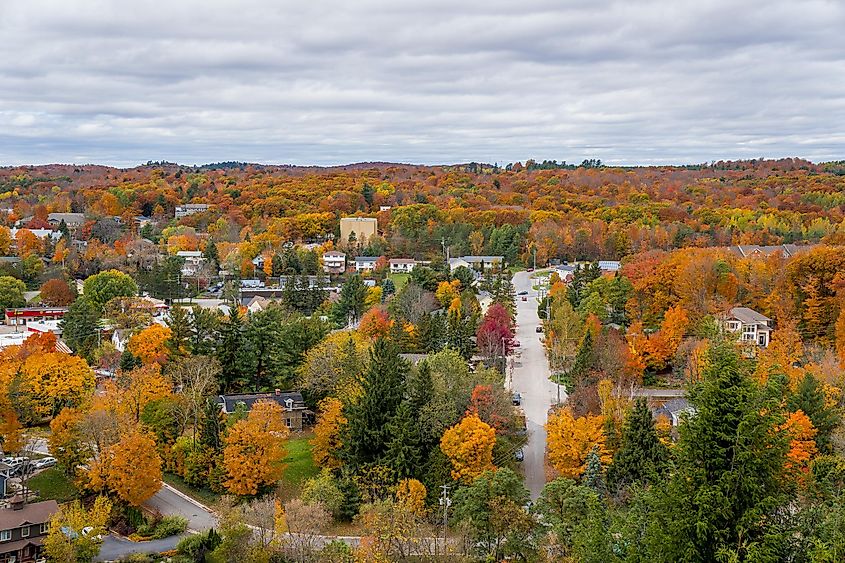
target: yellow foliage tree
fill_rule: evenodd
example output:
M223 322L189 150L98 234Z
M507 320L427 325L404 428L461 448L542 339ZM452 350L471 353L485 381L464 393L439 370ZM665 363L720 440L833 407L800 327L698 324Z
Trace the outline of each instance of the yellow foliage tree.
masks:
M440 448L452 464L452 479L470 482L486 471L495 469L492 458L493 450L496 442L495 429L481 420L476 414L471 414L464 417L459 423L445 431L441 439Z
M285 444L289 431L285 425L282 407L273 401L260 401L255 403L246 419L239 421L232 426L225 440L223 463L228 476L224 484L230 492L240 495L254 495L264 486L273 483L281 477L284 468L282 462L286 456Z
M318 406L319 415L317 423L314 428L314 437L311 441L313 459L318 466L331 469L339 468L342 464L335 454L341 446L340 434L347 421L342 413L343 404L338 398L328 397L320 402Z
M157 324L153 324L130 338L127 347L128 351L146 363L156 362L162 364L166 362L168 353L167 344L172 335L171 328Z
M444 281L440 282L435 293L436 298L444 308L450 306L453 300L460 297L460 281L456 279L451 281L452 282Z
M118 414L127 416L134 422L139 421L144 408L150 402L170 396L173 390L173 386L170 380L161 373L161 367L155 362L127 372L120 372L114 380L107 380L103 385L103 392L95 398L95 408L102 408Z
M788 377L791 389L795 389L804 375L804 370L798 365L804 354L803 340L797 329L796 321L786 320L772 333L772 339L768 347L764 348L759 355L755 375L760 382L765 383L772 373L782 373Z
M426 513L425 501L427 494L427 490L423 483L415 479L404 479L399 482L396 492L396 501L412 513L418 516L422 516Z
M546 425L547 433L547 444L549 461L562 476L569 478L577 478L584 472L587 456L594 447L598 447L598 452L602 463L610 463L611 456L605 445L606 439L603 429L604 417L591 415L584 417L574 418L570 409L566 408L551 415Z
M845 369L845 307L843 307L838 317L835 327L835 343L841 366Z
M106 449L99 458L90 464L91 487L96 490L107 488L113 491L123 500L135 506L139 506L154 495L161 486L161 460L156 450L156 441L149 435L136 429L124 436L115 444Z
M62 506L57 514L50 519L47 537L43 540L45 551L50 561L73 563L80 561L90 561L99 551L99 541L95 539L106 532L106 526L112 510L112 504L108 497L98 496L90 509L86 509L79 500ZM82 533L85 528L87 533ZM72 533L67 533L69 529Z
M19 421L17 414L12 406L8 404L0 408L0 440L2 440L2 449L5 454L21 452L26 444L22 432L22 426Z
M79 405L90 397L94 391L95 375L84 359L58 352L31 353L20 366L21 384L20 389L35 417L47 417L55 415L62 407Z

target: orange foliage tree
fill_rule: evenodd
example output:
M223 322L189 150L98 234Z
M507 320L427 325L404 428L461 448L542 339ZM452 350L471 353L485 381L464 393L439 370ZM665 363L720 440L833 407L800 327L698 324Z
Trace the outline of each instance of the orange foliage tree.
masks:
M459 423L445 431L441 439L440 448L452 464L452 479L470 482L486 471L495 469L492 457L493 451L496 441L496 434L495 429L483 421L476 414L470 414L462 419Z
M363 335L375 339L382 337L386 337L389 333L394 323L390 318L386 310L381 307L373 307L364 314L361 320L358 330Z
M127 347L128 351L146 363L156 362L162 364L166 362L168 353L167 343L170 339L172 335L171 328L157 324L153 324L130 338Z
M341 467L341 463L336 454L342 444L340 434L347 421L343 414L343 403L338 399L331 396L320 401L318 407L319 415L317 423L314 428L314 437L311 441L312 449L312 456L316 464L321 467L333 469Z
M63 307L69 305L75 299L75 295L67 283L61 279L51 279L44 283L40 289L40 298L42 303L49 306L54 306Z
M817 431L808 416L802 410L798 410L790 414L782 428L786 432L790 439L790 448L787 454L786 467L790 469L806 471L811 460L817 452L815 438Z
M285 444L289 431L284 422L284 409L273 401L258 401L253 406L247 418L234 424L226 437L223 455L223 462L228 478L224 484L229 492L239 495L254 495L263 487L277 481L281 476L284 468L282 462L286 456Z
M95 490L111 489L122 499L135 506L139 506L154 495L160 488L162 475L160 458L156 450L156 442L151 436L139 430L135 429L122 437L119 441L102 452L99 458L91 462L89 473L89 486Z
M95 379L94 374L84 359L58 352L37 352L27 356L19 367L21 396L34 417L51 417L58 413L63 407L79 405L93 394Z
M548 458L553 467L563 476L569 478L577 478L584 472L588 454L596 446L602 463L610 463L612 457L605 444L606 440L603 429L605 417L589 415L575 419L570 409L564 408L551 415L546 425L547 437Z
M134 422L138 422L145 406L151 402L171 395L173 391L173 386L170 380L161 373L161 368L156 362L127 372L122 371L112 380L108 380L103 383L103 392L96 399L96 404L119 415L127 416Z

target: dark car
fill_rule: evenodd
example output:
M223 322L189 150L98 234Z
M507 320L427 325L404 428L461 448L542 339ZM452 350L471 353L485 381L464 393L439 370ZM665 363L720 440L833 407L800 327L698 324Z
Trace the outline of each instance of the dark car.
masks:
M521 395L519 392L515 392L512 396L512 401L513 405L517 406L521 405Z
M523 290L523 291L518 292L518 295L522 296L523 295L528 295L529 292L527 290Z
M536 333L543 333L543 327L542 325L538 325L535 330Z
M520 449L515 452L515 457L516 461L521 462L524 460L524 453L522 449Z
M527 297L525 296L523 296L522 295L521 300L525 302L526 300L527 302Z

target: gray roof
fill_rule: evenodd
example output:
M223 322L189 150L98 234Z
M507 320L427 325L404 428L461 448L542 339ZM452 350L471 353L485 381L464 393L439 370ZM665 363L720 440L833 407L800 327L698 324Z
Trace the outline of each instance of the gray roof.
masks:
M84 213L49 213L48 216L48 221L60 223L63 220L66 224L77 223L81 223L85 222L85 217Z
M23 507L17 510L8 508L0 510L0 530L7 530L20 527L29 524L40 524L48 521L52 515L58 512L58 503L54 500L25 504Z
M237 394L221 395L217 398L217 402L223 406L224 412L229 413L234 412L238 403L244 403L249 411L255 402L262 400L269 400L277 402L281 407L286 407L286 400L290 398L293 402L293 409L305 409L305 404L304 399L301 393L297 391L284 391L286 392L272 393Z
M730 310L729 315L744 324L767 324L772 320L758 312L746 307L735 307Z
M469 255L467 256L462 256L461 259L465 261L470 263L487 262L500 262L504 261L504 256L497 256Z
M376 257L360 256L355 258L356 263L357 262L374 262L378 261L379 257Z

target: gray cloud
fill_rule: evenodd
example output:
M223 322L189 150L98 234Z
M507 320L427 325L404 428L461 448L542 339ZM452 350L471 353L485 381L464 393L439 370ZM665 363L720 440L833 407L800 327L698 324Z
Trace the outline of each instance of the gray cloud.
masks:
M437 163L466 161L507 162L534 157L574 161L594 157L616 163L682 163L724 158L802 156L816 160L845 159L845 6L839 1L754 0L554 1L390 2L379 0L303 2L260 0L187 0L118 2L113 0L4 0L0 5L0 163L85 162L130 165L153 158L195 163L232 159L273 163L328 164L367 160Z

